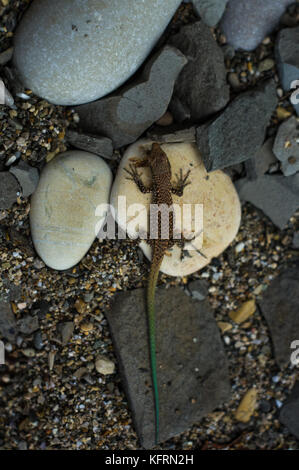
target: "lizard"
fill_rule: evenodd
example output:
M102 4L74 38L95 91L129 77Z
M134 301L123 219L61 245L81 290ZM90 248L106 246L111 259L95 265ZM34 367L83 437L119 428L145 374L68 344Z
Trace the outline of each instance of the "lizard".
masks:
M191 183L188 179L189 178L190 170L183 176L182 168L177 176L177 184L174 186L171 181L172 176L170 163L166 154L158 143L153 143L150 151L146 152L146 157L131 164L129 170L125 168L125 171L130 175L126 178L134 181L142 193L152 193L152 199L151 203L157 205L156 208L162 205L173 206L173 201L172 194L179 196L183 195L184 188ZM184 242L184 238L174 239L174 216L173 211L169 211L169 217L167 221L168 237L164 239L165 228L162 224L161 212L158 212L158 219L156 222L158 225L157 238L153 239L147 238L147 241L150 245L152 249L152 256L147 288L147 303L148 325L150 352L150 359L155 411L155 443L158 444L159 440L159 398L156 361L155 292L160 269L163 259L167 252L176 243L183 247ZM149 167L151 171L152 181L151 185L146 187L141 178L142 174L138 173L137 167Z

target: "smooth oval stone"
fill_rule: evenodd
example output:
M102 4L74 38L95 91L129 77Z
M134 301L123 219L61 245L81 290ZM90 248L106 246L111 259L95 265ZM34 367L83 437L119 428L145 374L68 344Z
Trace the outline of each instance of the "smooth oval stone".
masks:
M194 204L203 204L203 233L194 233L195 238L191 243L203 253L205 257L195 250L188 251L188 255L181 261L181 248L176 245L164 258L161 267L163 273L173 276L185 276L197 271L207 265L213 257L219 256L235 238L239 228L241 217L241 208L239 198L230 177L223 172L219 170L207 174L200 154L195 144L182 143L166 144L161 146L166 153L171 164L172 180L175 184L177 174L182 170L184 175L190 169L190 184L185 188L183 197L173 196L173 202L179 204L183 213L183 204L191 204L194 209ZM120 163L111 191L110 204L114 207L116 220L121 228L127 231L128 235L132 237L137 227L146 230L149 206L153 195L141 193L135 183L128 179L124 168L129 169L130 160L145 158L145 149L150 149L152 141L140 140L129 147ZM151 182L150 169L146 167L138 170L142 175L142 180L147 187ZM127 224L124 223L123 209L119 202L118 196L126 196ZM141 241L140 246L147 258L151 260L151 249L145 241ZM187 219L183 218L181 223L185 237L189 232ZM132 206L137 203L143 206ZM191 228L195 228L193 222Z
M95 212L98 205L108 203L112 179L112 175L109 167L99 156L83 151L69 151L59 155L46 165L42 172L38 186L31 199L30 223L33 242L37 252L42 259L49 267L59 270L67 269L78 263L90 248L96 236L96 227L100 220L100 211L97 216Z
M14 63L25 86L29 88L36 94L55 104L66 105L77 105L95 100L111 92L127 80L137 70L149 53L163 32L180 3L180 0L45 0L35 0L22 19L16 33L15 40Z

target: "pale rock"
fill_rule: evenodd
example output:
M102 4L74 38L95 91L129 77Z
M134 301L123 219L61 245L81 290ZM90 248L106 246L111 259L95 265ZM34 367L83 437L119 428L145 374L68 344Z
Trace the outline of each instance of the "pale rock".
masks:
M97 216L95 210L101 204L107 204L112 180L111 171L105 162L98 156L82 151L69 151L59 155L46 165L42 172L38 186L31 200L30 224L33 242L37 252L42 259L49 267L60 270L68 269L78 263L88 251L96 236L96 230L101 228L104 221L105 209L102 205Z
M236 310L229 313L229 317L235 322L239 324L244 322L245 321L252 315L253 315L256 310L256 304L254 299L252 299L245 302Z
M253 388L249 390L248 390L242 399L235 413L235 416L236 420L241 421L239 422L245 423L249 422L257 407L257 403L258 393L257 389Z
M15 37L14 63L25 86L38 95L56 104L67 105L74 105L93 101L113 91L133 75L148 55L162 34L182 0L179 0L89 0L35 0L24 15L18 27Z
M212 258L217 256L225 250L235 237L239 228L241 213L239 198L229 177L221 171L214 171L208 175L204 167L199 151L194 144L176 143L178 144L165 144L161 146L168 156L172 168L173 182L177 181L175 175L182 169L184 174L190 169L190 184L185 189L183 197L173 196L173 201L182 208L183 204L191 204L192 221L191 232L184 218L182 224L184 235L194 237L192 241L187 243L184 248L189 251L182 261L181 258L181 249L176 244L162 262L161 271L171 276L182 276L190 274L206 266ZM148 217L148 210L151 199L151 194L143 194L132 181L128 180L124 168L129 168L129 162L131 158L144 158L144 149L151 149L152 141L140 140L128 148L119 166L115 181L112 189L110 203L114 207L116 220L123 231L127 229L128 236L133 238L136 234L136 230L142 233L146 230ZM199 233L202 227L199 223L199 230L194 232L194 204L203 204L203 232ZM142 178L145 185L149 185L151 180L150 168L142 168ZM151 250L148 244L142 239L140 246L147 258L151 259ZM118 206L118 196L126 196L125 206ZM199 249L206 257L202 256L195 248ZM124 220L125 212L127 216L127 225ZM133 206L137 203L143 206Z
M115 365L112 361L108 359L103 356L98 356L95 362L95 367L98 373L105 375L113 374L115 370Z

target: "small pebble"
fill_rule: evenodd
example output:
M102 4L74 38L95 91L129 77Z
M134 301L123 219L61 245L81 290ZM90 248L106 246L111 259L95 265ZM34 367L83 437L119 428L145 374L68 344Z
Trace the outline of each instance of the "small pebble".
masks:
M98 373L105 375L113 374L115 370L115 365L112 361L108 359L103 356L98 356L96 359L95 363L95 367Z

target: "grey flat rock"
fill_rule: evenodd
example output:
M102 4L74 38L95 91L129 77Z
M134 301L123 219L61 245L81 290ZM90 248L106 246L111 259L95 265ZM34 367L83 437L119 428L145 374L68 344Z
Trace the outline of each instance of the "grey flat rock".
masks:
M212 27L216 25L220 20L225 10L228 0L192 0L193 5L195 10L202 19L208 26Z
M290 361L292 351L291 346L292 341L299 339L299 317L298 313L299 297L299 267L295 268L290 268L281 274L273 281L264 294L262 299L259 301L259 305L268 324L272 341L274 346L274 351L276 362L281 368L288 365Z
M273 148L273 151L277 158L282 163L281 167L283 172L285 176L289 176L294 174L299 171L299 133L297 119L293 116L280 124Z
M287 7L295 1L293 0L229 0L228 4L221 22L221 30L225 35L229 44L233 46L237 49L242 49L250 51L255 49L263 40L266 36L272 32L279 23L280 19Z
M245 162L246 172L248 179L255 179L259 177L264 175L270 168L272 164L278 163L276 158L273 152L274 138L269 138L258 151L255 156Z
M230 388L227 361L217 325L207 301L199 302L186 295L180 288L157 289L156 295L157 327L157 356L160 403L160 440L164 441L186 430L230 397ZM154 432L155 418L149 357L147 318L145 307L145 292L142 288L137 290L117 294L111 309L106 313L118 358L118 364L132 412L136 430L142 445L147 448L154 447Z
M255 180L249 180L245 178L237 181L235 185L241 200L248 201L260 209L271 219L273 223L281 229L284 229L290 218L299 207L299 175L298 174L288 177L277 175L265 175Z
M113 143L116 148L126 145L134 141L148 128L163 115L166 111L172 95L175 81L177 77L187 61L183 54L178 50L170 46L166 46L148 62L143 71L141 78L134 82L134 83L119 90L118 93L91 103L77 107L76 109L80 117L80 124L83 131L93 134L103 135L112 139Z
M0 172L0 209L10 209L17 199L17 194L20 190L20 188L15 177L8 172Z
M39 180L39 174L38 170L27 163L21 160L16 166L11 167L9 171L15 176L19 183L22 189L23 196L26 197L30 196L35 190L38 184Z
M170 43L181 51L188 59L188 63L181 72L175 84L174 93L170 106L170 110L178 123L187 119L198 120L210 116L225 107L229 100L229 87L226 80L226 73L223 52L216 42L210 29L201 20L196 23L182 27L178 33L170 38Z
M297 381L294 386L289 397L288 397L286 401L283 405L281 409L279 418L281 423L285 425L291 433L299 439L299 381Z
M66 131L66 138L67 142L74 146L75 148L90 152L108 159L111 159L113 155L113 145L111 139L101 136L93 136L85 134L70 130Z
M253 158L262 145L265 137L266 128L275 109L278 101L276 93L276 86L272 79L261 84L258 88L244 92L237 96L217 118L213 121L197 128L197 144L202 155L205 166L208 171L212 171L240 163L248 159Z
M293 88L298 88L299 84L299 26L294 28L286 28L280 31L277 37L275 47L275 53L279 76L281 81L282 86L285 91L289 91ZM290 100L298 116L299 114L299 104L298 93L294 93Z

